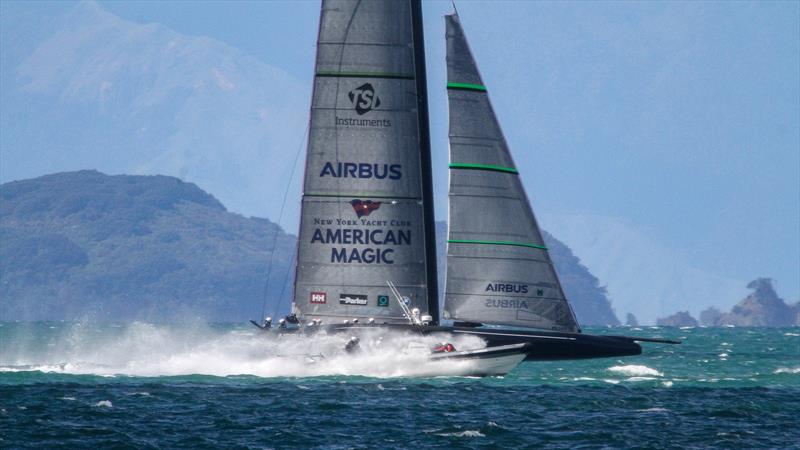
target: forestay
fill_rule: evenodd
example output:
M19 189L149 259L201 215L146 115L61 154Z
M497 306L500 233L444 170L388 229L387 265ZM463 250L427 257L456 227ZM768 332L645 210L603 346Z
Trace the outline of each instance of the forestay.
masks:
M446 16L450 156L449 231L444 312L445 318L463 321L510 325L578 333L579 328L565 296L544 243L537 223L489 100L487 92L473 59L457 15Z
M414 37L411 2L407 0L381 1L325 0L322 5L312 101L294 296L294 311L304 319L334 320L374 317L377 322L406 322L399 307L390 297L387 280L393 281L403 295L410 298L412 305L427 314L428 291L420 145L419 102L426 100L417 95Z

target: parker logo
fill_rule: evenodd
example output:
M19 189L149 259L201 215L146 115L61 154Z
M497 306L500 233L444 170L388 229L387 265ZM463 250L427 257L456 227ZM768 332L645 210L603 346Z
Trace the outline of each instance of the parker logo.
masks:
M354 107L357 114L359 115L363 115L372 110L379 107L381 103L373 87L370 83L366 83L349 92L348 96Z
M350 203L356 213L358 218L370 215L373 211L377 210L381 206L381 202L375 202L371 200L363 200L353 199Z
M377 306L384 307L388 307L389 305L389 299L388 295L378 295L377 298Z
M339 303L343 305L349 305L364 306L368 304L368 295L350 294L340 294L339 299Z
M315 304L325 304L326 302L326 293L324 292L311 292L310 295L310 303Z

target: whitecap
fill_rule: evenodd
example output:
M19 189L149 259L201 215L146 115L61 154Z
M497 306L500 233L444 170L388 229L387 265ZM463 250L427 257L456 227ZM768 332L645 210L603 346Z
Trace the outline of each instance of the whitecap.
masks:
M93 406L100 407L106 407L110 408L114 406L113 405L111 401L107 400L102 400L98 402Z
M673 381L665 381L661 384L665 387L672 387L673 385Z
M597 378L587 377L576 377L578 378L574 378L573 381L595 381L596 379Z
M74 397L65 396L60 398L60 399L66 401L74 401L77 399Z
M619 384L620 381L619 380L609 379L603 379L604 382L611 384Z
M441 433L437 433L437 435L442 436L466 437L485 437L485 435L478 430L466 430L461 432Z
M800 334L796 333L786 332L788 333L784 333L784 336L800 336Z
M640 376L663 376L663 373L644 365L620 365L618 366L613 366L607 369L608 371L620 373L621 374L635 377Z
M638 412L668 412L671 410L664 408L656 407L652 407L654 408L651 408L636 410Z
M785 373L790 374L796 374L800 373L800 367L797 367L793 368L779 368L777 369L772 373L777 374Z

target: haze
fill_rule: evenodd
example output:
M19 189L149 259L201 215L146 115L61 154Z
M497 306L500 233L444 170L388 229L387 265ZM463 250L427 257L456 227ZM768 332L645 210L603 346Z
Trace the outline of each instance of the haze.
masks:
M495 108L542 226L567 244L607 286L618 317L633 311L644 323L681 308L696 314L708 305L728 308L745 294L747 282L762 275L776 279L778 293L791 302L800 297L800 2L458 2L459 12ZM289 232L296 232L303 154L295 166L295 156L304 149L319 9L319 2L5 2L0 3L0 182L6 182L61 171L94 168L107 173L166 174L199 184L234 212L278 220ZM452 11L451 2L425 2L424 9L438 219L446 219L447 173L447 116L442 15ZM279 218L282 195L291 179L287 208Z

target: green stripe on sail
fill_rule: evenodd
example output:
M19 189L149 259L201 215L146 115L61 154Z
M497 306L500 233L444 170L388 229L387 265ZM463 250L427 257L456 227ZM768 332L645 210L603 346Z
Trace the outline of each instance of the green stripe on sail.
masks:
M447 82L447 89L466 90L480 91L484 92L487 91L486 87L482 85L476 84L467 83L463 83Z
M412 75L395 73L373 72L344 72L320 71L316 73L316 77L341 77L364 78L374 78L397 79L414 80L416 76Z
M449 166L452 169L484 170L491 171L505 172L507 173L518 174L517 169L510 167L504 167L500 166L479 164L461 163L450 163Z
M462 240L450 239L446 242L451 243L472 244L495 245L503 245L525 247L538 249L545 250L549 250L544 246L533 244L517 242L507 241L490 241L468 240Z

